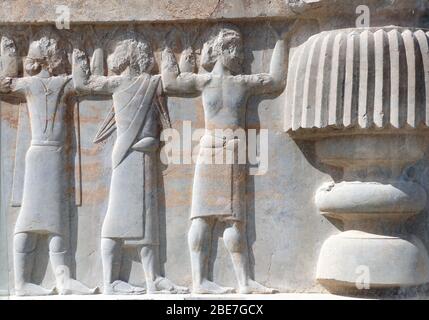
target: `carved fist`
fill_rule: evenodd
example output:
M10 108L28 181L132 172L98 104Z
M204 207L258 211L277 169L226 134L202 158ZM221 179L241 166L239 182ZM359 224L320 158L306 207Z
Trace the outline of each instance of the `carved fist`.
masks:
M12 78L8 77L4 77L0 76L0 93L6 93L10 92L11 88L12 80Z
M87 60L87 56L86 56L85 52L80 49L76 48L74 48L73 51L73 55L74 59L76 62L85 61Z
M75 48L73 50L73 64L79 65L81 68L87 72L89 72L89 65L87 55L82 50Z
M13 77L17 76L18 72L18 56L17 49L13 40L5 36L1 37L0 46L0 77Z
M1 39L0 46L0 55L2 56L6 56L13 57L17 56L17 50L15 44L13 40L7 37L3 36Z

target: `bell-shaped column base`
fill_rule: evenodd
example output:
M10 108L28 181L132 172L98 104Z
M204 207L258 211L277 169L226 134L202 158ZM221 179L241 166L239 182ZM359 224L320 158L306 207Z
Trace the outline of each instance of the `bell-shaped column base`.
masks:
M425 209L427 198L425 190L407 175L406 167L422 157L425 146L425 138L421 136L401 135L364 135L362 136L347 136L323 139L316 142L317 154L322 162L338 167L343 168L343 178L323 186L317 191L315 200L320 213L330 219L335 219L342 232L327 239L322 247L317 268L317 280L330 291L373 289L389 289L418 286L429 282L429 258L425 248L416 237L406 232L404 226L406 221Z
M317 280L330 291L338 291L348 289L378 289L417 286L429 282L429 258L423 245L420 240L413 236L406 238L373 234L361 231L346 231L328 238L324 243L321 250L317 267Z

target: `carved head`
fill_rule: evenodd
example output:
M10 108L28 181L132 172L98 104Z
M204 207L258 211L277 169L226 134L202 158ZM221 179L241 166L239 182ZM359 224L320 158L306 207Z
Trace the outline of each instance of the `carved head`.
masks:
M149 73L153 68L155 62L151 46L145 39L133 32L127 32L118 42L112 54L108 57L107 61L109 69L116 74L120 74L125 71L128 67L133 70L136 74Z
M57 75L66 73L67 67L69 63L66 49L67 47L66 43L54 34L51 34L47 36L42 36L36 40L31 42L28 54L24 64L24 68L29 75L33 75L37 74L44 69L48 71L52 75Z
M208 31L206 38L207 39L203 47L201 57L201 66L208 71L211 71L218 60L219 60L230 70L234 73L240 73L243 59L243 52L242 37L238 28L234 25L223 23L225 24L216 25Z

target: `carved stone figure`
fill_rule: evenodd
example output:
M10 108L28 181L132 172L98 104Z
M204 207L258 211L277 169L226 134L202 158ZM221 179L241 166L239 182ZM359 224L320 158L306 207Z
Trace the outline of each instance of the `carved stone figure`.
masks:
M2 68L0 86L0 93L19 96L26 99L31 127L31 145L26 154L22 206L15 226L14 239L15 290L17 295L48 295L57 292L61 294L93 294L97 289L90 289L71 277L67 261L67 254L69 237L68 188L65 166L66 118L70 111L66 101L74 91L71 81L71 76L66 75L66 65L68 61L64 44L55 34L51 33L42 36L31 42L24 66L27 76L20 78L15 78L17 69L13 63L4 63L7 57L16 56L13 41L2 39ZM46 289L33 283L31 277L34 261L33 257L39 240L45 236L49 237L49 252L50 260L56 279L56 289Z
M108 134L111 127L116 126L117 136L112 155L112 174L108 207L101 232L102 240L101 245L105 294L141 294L145 292L144 288L134 286L119 279L122 247L127 246L135 247L139 251L145 274L148 293L186 293L189 289L176 285L161 275L159 263L159 251L158 174L158 150L160 129L158 115L166 116L161 104L162 94L159 75L149 75L155 63L152 50L148 42L134 32L126 32L119 40L114 51L108 58L108 66L115 76L103 76L101 71L90 74L86 57L82 51L75 50L73 57L73 76L75 88L81 93L111 95L113 99L113 108L102 128L97 140ZM103 70L103 49L95 49L92 70Z
M235 135L233 131L246 129L246 111L247 101L250 96L280 91L284 88L286 71L285 54L285 42L281 39L277 41L273 54L269 74L240 75L243 56L242 36L235 26L228 24L218 24L208 31L201 55L201 65L208 73L197 74L184 71L181 63L181 73L178 67L172 50L168 46L164 49L162 57L162 79L166 94L181 96L189 94L202 93L205 118L205 133L200 142L200 150L194 176L191 216L192 222L188 239L192 265L193 289L194 293L205 293L220 294L234 291L234 289L220 286L210 280L208 274L208 265L213 231L216 223L222 223L224 227L223 239L232 259L240 293L272 293L276 291L265 287L252 279L250 273L246 227L246 186L247 164L236 160L231 163L216 164L216 155L226 150L236 153L243 141ZM185 57L182 62L192 60ZM220 137L217 132L223 132Z

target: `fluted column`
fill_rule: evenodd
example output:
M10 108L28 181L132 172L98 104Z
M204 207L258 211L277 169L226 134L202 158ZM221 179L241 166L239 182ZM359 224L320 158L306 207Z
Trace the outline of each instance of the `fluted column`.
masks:
M315 129L377 129L406 129L427 128L429 124L429 47L428 34L421 30L413 30L397 27L388 27L384 28L350 29L323 32L312 37L297 49L291 59L288 74L287 99L285 113L285 130L295 134L300 131Z
M356 287L362 268L366 268L368 274L366 288L388 288L419 285L429 282L429 258L423 245L416 237L405 232L402 223L422 211L426 203L426 194L422 187L405 176L404 169L423 157L427 144L429 116L429 34L423 31L397 27L350 29L323 32L312 37L295 51L290 61L285 114L285 129L297 140L314 141L317 156L322 163L344 170L342 178L320 188L315 196L316 204L322 215L340 221L340 233L327 239L322 247L317 267L317 279L329 289L333 290Z

